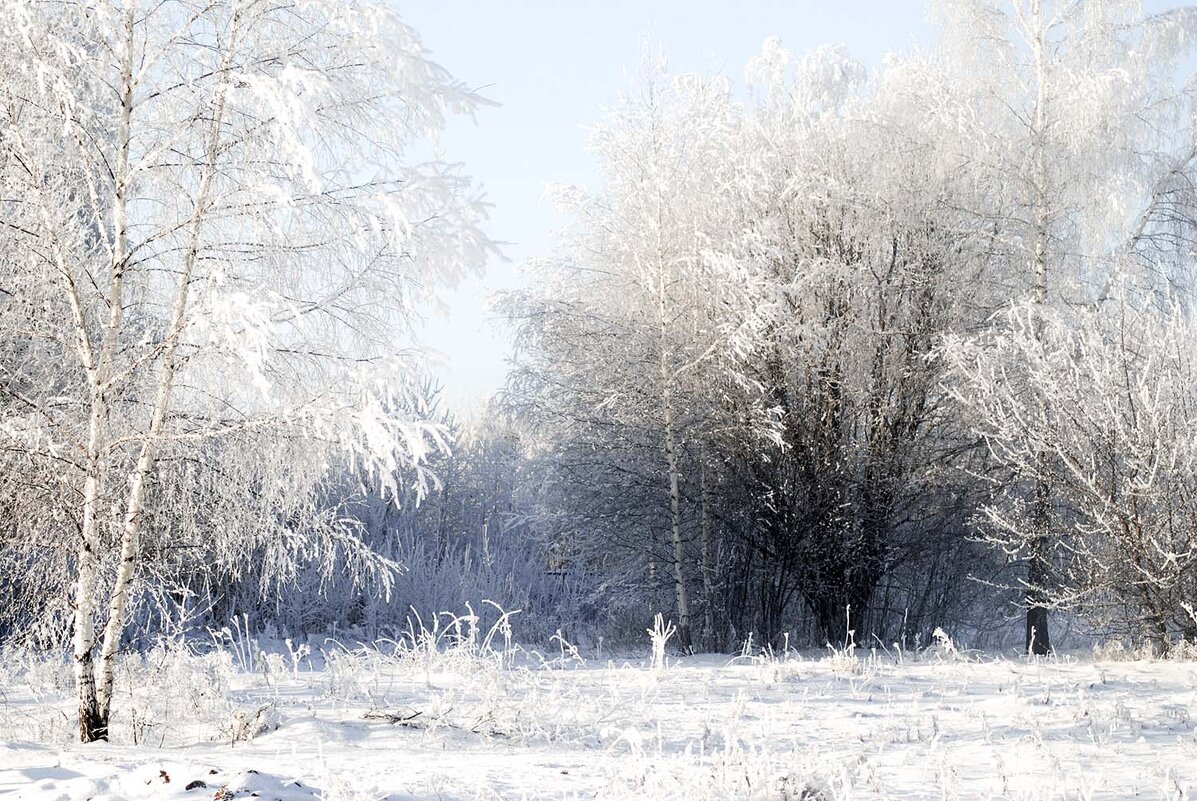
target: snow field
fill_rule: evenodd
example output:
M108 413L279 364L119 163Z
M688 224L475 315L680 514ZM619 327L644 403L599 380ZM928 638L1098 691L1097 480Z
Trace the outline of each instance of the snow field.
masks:
M74 744L69 666L9 651L0 673L0 796L53 801L120 799L345 799L622 799L846 801L850 799L1186 799L1197 785L1197 730L1190 716L1197 697L1197 663L1089 655L1046 659L966 655L945 647L918 654L840 652L670 658L655 666L652 659L582 659L563 644L545 655L474 635L344 646L330 641L312 651L286 643L273 650L229 647L204 653L170 642L122 661L112 744Z

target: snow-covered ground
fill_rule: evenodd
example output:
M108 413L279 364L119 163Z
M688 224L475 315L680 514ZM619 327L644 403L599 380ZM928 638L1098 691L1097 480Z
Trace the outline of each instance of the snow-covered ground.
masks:
M69 668L9 653L0 674L0 796L28 799L446 799L806 799L1179 799L1197 793L1197 662L1094 657L1035 659L960 654L944 648L919 654L831 653L731 659L712 655L673 659L662 669L642 660L574 659L567 650L542 656L510 648L401 648L388 643L377 649L329 648L312 656L286 647L269 656L242 648L198 655L180 647L164 647L125 662L113 744L72 744Z

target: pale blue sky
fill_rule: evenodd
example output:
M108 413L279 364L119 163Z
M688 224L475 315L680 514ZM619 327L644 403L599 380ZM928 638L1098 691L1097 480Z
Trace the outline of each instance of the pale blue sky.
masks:
M552 244L552 230L563 222L542 196L546 183L594 184L596 170L587 149L587 127L598 121L627 85L629 71L637 65L645 36L665 48L672 71L721 72L741 82L744 66L768 37L777 35L791 51L802 52L823 44L844 43L855 57L875 68L886 52L904 50L931 37L921 0L819 2L815 0L744 0L738 3L695 0L413 0L399 5L404 18L417 29L434 59L501 106L481 110L475 123L455 119L442 141L445 157L460 162L484 187L493 208L488 231L493 239L509 243L503 249L508 261L493 259L484 278L474 280L443 297L445 312L433 312L423 334L424 342L442 354L439 373L448 403L466 413L503 385L511 334L490 318L486 299L496 290L518 286L524 260L547 253Z

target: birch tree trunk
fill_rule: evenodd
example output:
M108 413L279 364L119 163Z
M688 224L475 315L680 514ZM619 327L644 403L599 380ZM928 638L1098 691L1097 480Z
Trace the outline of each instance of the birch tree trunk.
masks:
M96 455L101 437L100 397L93 392L87 467L84 489L82 524L77 555L72 646L73 650L74 676L77 690L79 735L82 742L90 742L107 737L107 723L99 716L93 658L95 640L94 623L95 592L98 573L98 540L96 515L100 492L100 466Z
M1036 84L1035 112L1032 131L1033 173L1035 201L1034 224L1035 249L1033 259L1033 297L1035 305L1035 333L1037 339L1042 337L1044 308L1047 297L1048 265L1048 235L1049 219L1046 153L1046 70L1045 37L1042 0L1032 0L1031 13ZM1050 488L1041 469L1035 483L1032 515L1034 530L1031 538L1027 580L1026 648L1028 653L1042 655L1050 652L1046 589L1050 571Z
M692 648L691 616L685 578L680 501L680 482L672 391L673 376L668 363L666 300L664 272L662 268L659 287L661 337L660 358L661 388L666 465L668 472L675 593L678 621L679 645L685 652Z
M685 579L680 503L680 479L676 447L673 414L671 404L670 392L667 388L664 393L665 415L665 447L669 481L671 521L671 534L673 553L675 593L678 616L679 644L684 651L689 651L692 645L691 618L688 595Z
M150 422L129 480L117 573L108 597L108 612L99 654L98 673L91 682L94 689L87 698L80 697L80 719L95 722L94 730L81 733L84 739L106 739L110 719L116 655L124 629L126 613L136 571L148 480L155 464L158 443L171 407L178 343L185 321L195 263L198 256L201 227L208 205L219 152L227 82L216 87L205 157L192 215L188 225L188 242L176 286L170 320L162 350L162 362ZM112 279L114 300L108 335L105 339L105 353L114 347L120 322L119 307L123 305L121 283L124 266L124 186L118 185L117 243ZM125 87L122 106L120 159L126 175L120 183L128 186L128 134L133 100L132 63L133 5L129 6L127 17L127 59L123 64ZM220 66L222 74L228 72L236 45L238 16L235 11ZM97 668L88 655L87 664L93 671Z
M129 156L134 87L133 73L135 6L130 3L124 14L119 61L121 82L119 115L116 132L117 158L113 171L114 190L112 248L107 298L109 311L98 355L88 346L83 354L90 384L90 412L80 548L78 554L73 644L80 738L84 743L107 738L109 724L105 691L97 686L94 657L95 638L95 615L100 541L97 514L102 492L104 463L108 454L107 427L110 416L109 393L117 342L123 322L124 298L123 279L128 257L127 204L129 185ZM81 343L91 342L81 308L76 319Z
M703 616L704 628L702 637L704 649L713 649L715 645L715 634L713 610L714 595L713 584L714 568L711 561L711 536L708 504L709 500L705 466L706 462L704 448L699 466L700 474L700 553L703 590Z

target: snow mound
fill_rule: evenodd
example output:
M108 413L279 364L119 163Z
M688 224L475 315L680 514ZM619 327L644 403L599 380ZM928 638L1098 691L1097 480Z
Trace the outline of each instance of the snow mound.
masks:
M258 801L313 801L322 797L318 790L298 780L260 772L252 769L226 773L215 769L177 763L148 763L135 766L94 763L83 765L28 766L14 770L15 777L8 778L7 786L0 784L0 793L24 779L24 786L17 788L14 798L29 801L138 801L151 798L156 801L189 800L235 801L240 798Z

